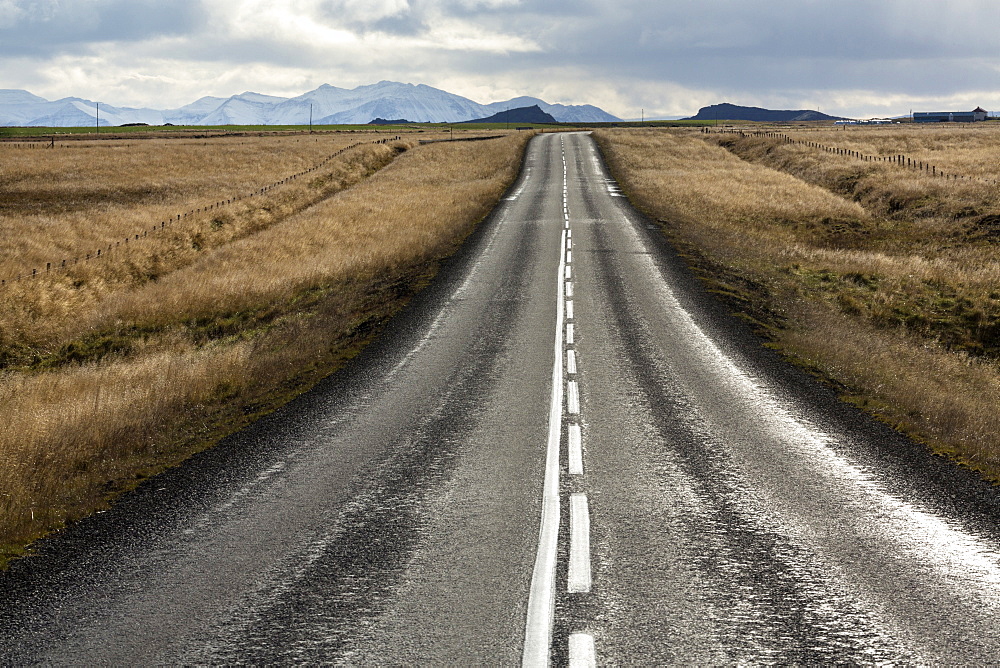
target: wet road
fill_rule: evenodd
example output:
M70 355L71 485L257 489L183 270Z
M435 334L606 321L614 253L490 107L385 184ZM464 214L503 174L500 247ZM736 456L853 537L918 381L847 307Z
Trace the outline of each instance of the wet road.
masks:
M0 577L0 664L53 664L338 662L357 664L705 663L820 662L988 663L1000 656L1000 636L993 623L1000 600L1000 497L993 489L864 418L771 354L697 285L656 231L630 209L610 180L589 137L575 134L536 137L516 187L425 294L358 360L317 389L213 450L149 482L108 511L72 527Z

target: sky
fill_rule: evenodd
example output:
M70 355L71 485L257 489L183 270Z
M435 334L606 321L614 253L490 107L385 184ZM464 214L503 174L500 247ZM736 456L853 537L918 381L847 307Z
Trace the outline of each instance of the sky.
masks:
M1000 6L993 0L650 0L0 0L0 88L23 89L49 99L74 96L119 106L176 108L206 95L225 97L247 91L292 97L326 84L347 88L388 80L431 85L485 104L527 94L551 103L594 104L622 118L692 116L700 107L721 102L778 109L816 109L832 115L854 117L900 115L915 111L1000 109Z

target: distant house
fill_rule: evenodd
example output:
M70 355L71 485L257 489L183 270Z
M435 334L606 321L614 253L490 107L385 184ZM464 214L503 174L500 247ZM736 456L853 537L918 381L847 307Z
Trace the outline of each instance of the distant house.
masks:
M922 123L945 122L970 122L985 121L989 112L978 106L976 109L970 112L913 112L913 122Z

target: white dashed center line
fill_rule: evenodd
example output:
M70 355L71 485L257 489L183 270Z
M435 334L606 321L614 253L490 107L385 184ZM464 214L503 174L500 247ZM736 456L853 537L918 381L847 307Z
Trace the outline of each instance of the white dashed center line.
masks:
M579 414L580 410L578 385L576 381L568 381L567 386L567 412L573 415Z
M582 443L581 430L579 424L571 424L568 429L568 465L570 475L582 475L584 471L583 468Z
M570 498L570 552L567 589L568 593L588 593L591 589L591 574L589 528L589 512L587 496L582 493L573 493Z
M584 463L581 427L579 423L580 395L577 380L577 357L575 351L575 321L572 274L573 259L568 196L568 167L565 156L564 139L560 138L563 168L563 227L561 238L558 274L555 345L556 359L553 366L549 419L549 430L539 543L529 595L522 666L548 666L554 620L556 565L559 536L560 496L559 468L564 401L567 424L567 460L569 475L580 476L584 475ZM570 498L570 530L569 561L566 586L568 593L584 594L592 591L591 571L589 502L586 493L571 493ZM592 634L578 632L569 634L569 663L574 666L596 666L595 642Z
M584 633L575 633L570 635L569 644L569 664L570 668L595 668L597 664L596 661L596 654L593 635Z

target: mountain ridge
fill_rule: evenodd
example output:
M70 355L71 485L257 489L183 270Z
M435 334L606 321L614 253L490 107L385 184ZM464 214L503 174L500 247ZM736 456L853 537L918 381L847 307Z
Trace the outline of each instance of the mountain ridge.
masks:
M250 91L225 98L206 96L181 107L170 109L119 107L105 103L71 97L50 101L21 89L0 89L0 126L86 127L97 124L102 127L119 126L129 123L189 125L305 125L311 121L315 124L365 124L376 118L406 118L414 122L461 122L490 116L507 109L536 105L560 122L613 122L621 120L593 105L572 105L550 104L536 98L525 97L485 104L427 85L382 81L348 90L325 83L315 89L290 98L262 94Z
M557 123L556 119L551 115L542 110L538 104L528 106L502 110L488 117L470 120L460 122L463 123Z
M843 119L839 117L832 116L813 110L773 110L757 107L749 107L725 103L701 107L695 116L683 119L703 121L708 120L738 120L762 122L834 121Z

